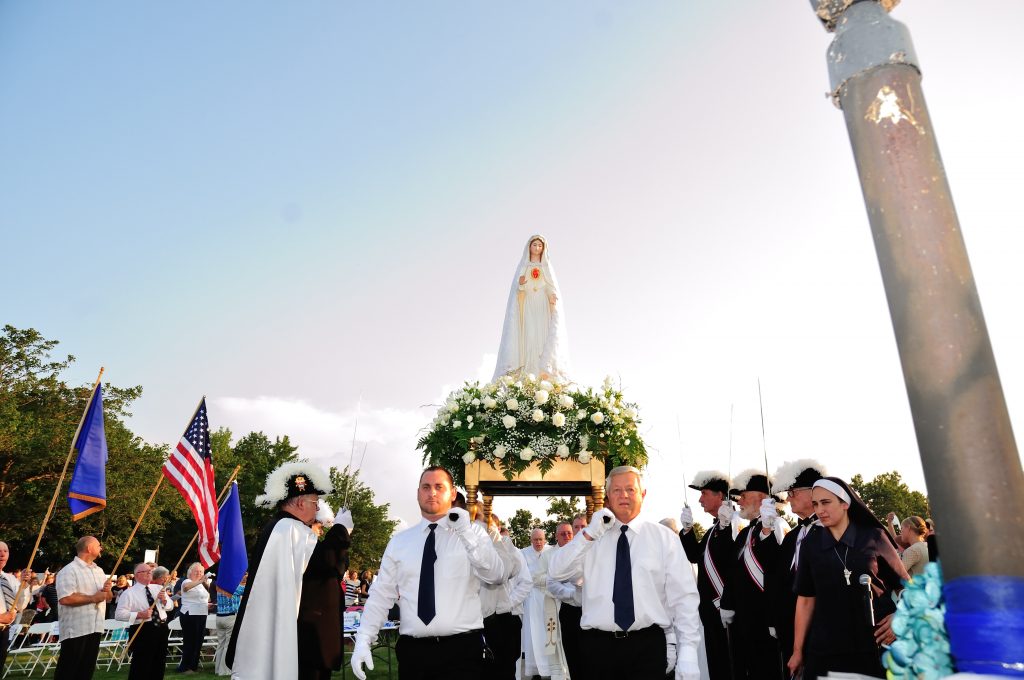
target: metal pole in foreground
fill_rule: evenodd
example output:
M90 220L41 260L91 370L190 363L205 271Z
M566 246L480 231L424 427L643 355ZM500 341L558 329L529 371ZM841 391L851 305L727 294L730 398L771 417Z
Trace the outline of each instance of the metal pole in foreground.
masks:
M921 75L908 30L886 13L899 0L810 0L818 16L836 36L827 52L833 100L843 110L867 209L900 356L931 505L938 532L947 598L947 623L958 670L994 673L1012 671L1024 613L1024 476L969 260L921 87ZM1002 644L982 636L994 626L977 625L984 620L1002 620L1014 638Z

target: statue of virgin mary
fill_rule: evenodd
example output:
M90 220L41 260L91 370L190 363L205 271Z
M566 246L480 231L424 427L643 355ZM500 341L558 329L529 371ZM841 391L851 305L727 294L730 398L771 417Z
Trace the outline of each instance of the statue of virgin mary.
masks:
M511 284L494 376L494 380L505 374L532 374L542 379L565 378L568 367L568 346L562 302L546 239L540 235L533 235L528 239Z

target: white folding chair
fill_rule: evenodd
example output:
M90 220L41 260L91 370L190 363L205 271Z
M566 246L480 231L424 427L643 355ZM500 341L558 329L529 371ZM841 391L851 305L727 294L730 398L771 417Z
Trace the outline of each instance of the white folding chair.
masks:
M20 644L15 645L14 641L8 651L8 662L3 678L15 670L26 673L30 675L38 663L43 652L51 649L50 640L55 624L51 622L34 624L29 627L26 634L21 637ZM38 641L32 640L33 636L41 636Z
M108 672L113 664L117 662L120 668L123 651L128 641L128 622L110 619L104 621L104 632L99 647L99 654L97 660L97 667L104 666Z
M177 665L181 659L183 639L181 633L181 622L180 617L176 617L168 623L169 634L166 665Z

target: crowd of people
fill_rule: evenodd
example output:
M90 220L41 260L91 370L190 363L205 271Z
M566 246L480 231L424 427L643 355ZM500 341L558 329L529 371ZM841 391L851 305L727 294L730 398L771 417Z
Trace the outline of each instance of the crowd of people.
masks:
M75 546L76 557L56 573L6 572L9 548L0 541L0 625L14 622L15 610L60 621L56 679L92 678L106 618L128 622L131 642L130 678L163 678L167 662L170 621L178 617L181 629L180 674L197 672L210 614L216 614L214 672L243 680L327 679L345 658L343 627L345 610L362 609L349 661L356 677L364 680L379 633L389 620L400 620L396 649L400 678L619 678L697 680L816 678L835 670L882 677L881 648L895 641L891 623L902 584L938 556L933 529L922 517L877 519L845 480L829 476L817 461L803 460L785 464L772 477L753 469L731 478L718 471L699 472L690 487L700 492L699 505L715 520L700 534L691 507L683 507L680 517L651 522L641 514L646 492L640 470L616 467L607 476L605 508L557 524L553 546L542 528L533 529L528 546L516 547L497 515L472 518L447 469L429 466L421 475L417 492L421 522L391 537L377 574L348 568L348 552L354 528L350 511L331 512L320 498L332 491L327 474L309 463L288 463L270 476L260 503L278 508L252 551L249 574L229 593L197 562L180 578L154 563L136 563L132 573L110 578L95 564L103 549L99 539L86 535ZM7 625L0 632L0 658L7 648ZM786 503L795 525L783 519Z

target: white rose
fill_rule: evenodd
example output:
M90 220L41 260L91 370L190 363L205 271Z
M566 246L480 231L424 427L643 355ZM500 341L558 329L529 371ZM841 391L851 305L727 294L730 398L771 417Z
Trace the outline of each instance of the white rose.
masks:
M507 448L503 445L497 445L495 448L493 453L496 458L503 459L507 452Z
M553 389L552 383L546 380L542 380L539 385L540 389L549 392Z
M636 419L637 415L637 411L633 408L625 408L624 415L629 419Z
M480 403L480 399L476 398L474 398L471 403L472 403L473 406L479 406L481 402Z
M453 412L458 409L458 405L456 401L450 399L446 401L445 406L449 412Z
M531 373L526 376L528 382L532 383L536 382L537 378L538 377L534 374Z
M459 429L461 426L461 421L457 420L456 420L452 422L452 425L454 429Z
M619 414L620 410L616 407L615 408L614 406L609 409L611 413L616 415Z
M470 415L469 414L466 418L468 422L472 422L474 420L474 416Z
M630 439L626 439L624 442L625 447L626 446L628 446L631 444L631 440Z
M564 444L557 445L556 452L557 456L561 458L567 458L569 454L569 450L568 446Z
M513 429L516 425L516 420L513 416L509 415L502 416L502 424L508 429Z
M585 410L581 409L579 411L578 409L576 416L577 420L581 420L585 419L587 415Z
M557 427L564 427L566 420L564 413L559 412L552 415L552 424Z
M483 400L483 404L486 409L494 409L497 404L496 400L490 397L487 397Z
M585 464L589 463L592 455L590 451L583 450L579 452L578 457L580 463Z
M595 412L591 417L591 421L595 424L600 425L604 421L604 417L603 413L599 412Z
M473 422L469 422L467 426L467 429L472 429L474 425L474 423Z
M542 389L538 389L534 395L534 399L537 404L544 404L548 402L549 398L549 392Z
M505 403L506 408L509 410L516 410L519 408L519 404L516 399L512 398L513 399L508 399Z
M462 458L465 464L471 464L475 459L475 452L467 452Z
M543 411L539 409L533 409L531 416L534 421L538 423L543 421L545 417Z
M572 397L568 395L561 395L559 399L559 405L563 408L572 408L574 404Z
M535 455L533 450L528 446L521 450L520 455L521 460L531 460Z

